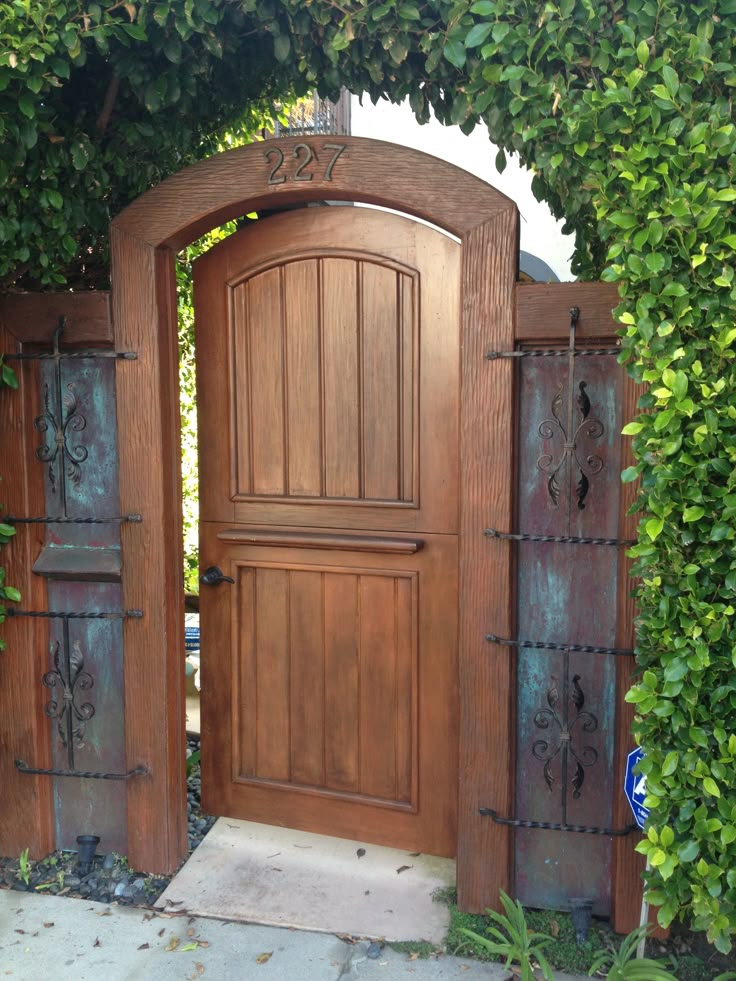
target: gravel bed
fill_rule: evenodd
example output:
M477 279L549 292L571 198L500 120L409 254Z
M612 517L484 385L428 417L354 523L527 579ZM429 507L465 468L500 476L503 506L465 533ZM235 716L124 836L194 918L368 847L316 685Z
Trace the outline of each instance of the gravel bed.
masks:
M154 876L131 869L125 857L114 853L96 855L90 869L80 869L76 851L57 851L41 860L24 862L17 856L0 858L0 888L88 899L106 903L114 902L124 905L147 907L153 905L169 884L171 877ZM187 782L187 809L189 854L197 847L212 826L216 817L201 814L200 802L201 784L200 769L198 763L191 767ZM199 751L199 737L187 736L187 757Z

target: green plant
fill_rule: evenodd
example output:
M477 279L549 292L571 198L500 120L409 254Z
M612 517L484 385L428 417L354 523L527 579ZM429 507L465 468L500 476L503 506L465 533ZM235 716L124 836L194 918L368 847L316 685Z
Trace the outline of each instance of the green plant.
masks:
M17 879L23 882L27 886L30 882L32 868L29 859L29 848L25 848L19 855L18 868L16 875Z
M637 947L642 938L647 935L649 929L646 924L637 928L623 938L617 949L604 951L595 958L589 969L589 974L593 975L605 969L607 981L677 981L677 978L656 961L645 958L636 958Z
M187 778L189 777L195 768L200 765L201 757L201 750L197 749L188 756L186 760L186 768Z
M502 890L499 897L506 913L502 914L490 909L486 912L496 926L490 925L485 932L490 935L490 939L467 929L461 931L488 951L505 959L504 968L508 969L513 965L517 965L520 971L520 981L535 981L535 972L534 961L538 963L545 981L555 981L552 971L543 951L552 942L552 938L528 929L523 908L518 900L514 901Z

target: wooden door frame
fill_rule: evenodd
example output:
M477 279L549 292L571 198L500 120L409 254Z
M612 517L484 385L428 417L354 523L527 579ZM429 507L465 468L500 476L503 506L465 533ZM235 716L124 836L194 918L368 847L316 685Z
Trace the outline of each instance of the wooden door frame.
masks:
M383 206L427 220L460 238L462 249L460 462L460 597L459 658L460 721L458 861L459 900L466 910L497 902L499 888L509 888L512 832L478 815L481 804L509 814L513 801L513 657L508 653L491 655L484 637L491 623L498 634L510 635L513 603L511 551L507 542L488 547L484 527L511 527L514 476L512 363L508 360L489 371L485 351L511 349L514 339L514 295L518 258L518 212L515 204L490 185L450 164L414 150L374 140L325 137L261 143L227 152L186 169L138 198L111 223L111 249L114 333L117 350L136 351L138 358L118 374L118 425L121 508L143 514L143 523L122 527L124 607L144 609L144 618L124 622L126 745L129 765L146 764L150 774L130 781L128 796L128 856L133 867L164 873L175 871L187 853L184 711L182 549L175 253L205 232L244 213L321 200L350 200ZM294 169L306 155L297 145L308 144L315 152L314 162L297 174ZM328 170L336 144L346 147ZM273 170L280 153L284 166Z

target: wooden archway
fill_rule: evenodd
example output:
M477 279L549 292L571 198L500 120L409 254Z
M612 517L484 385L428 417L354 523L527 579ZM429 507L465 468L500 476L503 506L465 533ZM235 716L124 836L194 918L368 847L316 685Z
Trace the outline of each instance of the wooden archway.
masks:
M512 612L511 560L508 542L489 550L483 536L484 527L511 528L513 488L512 362L487 370L486 351L513 347L513 298L518 252L517 206L492 187L454 166L414 150L372 140L328 137L262 143L231 151L188 168L140 197L113 221L111 231L114 332L117 349L137 351L138 361L117 378L121 511L141 512L144 522L123 528L123 586L125 607L144 609L144 618L125 625L125 710L128 765L146 764L150 775L130 781L128 800L128 857L134 868L173 872L186 856L183 618L175 253L211 228L245 213L320 200L347 200L376 204L425 219L459 237L462 247L460 628L459 645L460 725L458 863L459 899L464 909L478 909L495 902L500 888L509 888L511 832L479 816L480 805L508 814L513 803L512 656L489 656L485 635L491 622L498 633L510 636Z

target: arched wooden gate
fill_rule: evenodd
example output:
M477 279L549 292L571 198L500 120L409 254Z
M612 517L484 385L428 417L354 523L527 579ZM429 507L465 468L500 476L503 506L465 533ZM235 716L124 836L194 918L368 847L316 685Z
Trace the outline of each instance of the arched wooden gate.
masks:
M177 572L180 566L176 318L174 253L213 226L245 213L314 201L342 200L372 203L423 218L460 238L461 313L459 381L459 593L459 770L457 850L461 901L470 906L480 906L509 882L511 833L480 816L479 807L491 800L505 814L511 806L512 657L489 658L484 634L489 619L507 634L511 626L510 552L507 545L489 551L483 537L484 526L510 527L513 487L512 371L510 363L491 374L483 357L488 346L506 350L513 344L513 295L517 265L517 211L513 203L487 184L443 162L402 147L346 137L340 140L288 140L236 150L192 167L144 195L112 222L113 317L117 347L138 351L137 371L119 376L118 394L121 507L139 510L145 522L123 529L123 590L125 607L145 609L145 618L125 625L126 740L128 760L147 761L151 775L130 782L128 799L129 859L140 868L176 868L186 851L183 754L182 595ZM493 856L493 862L479 862L480 855Z
M636 924L639 864L630 839L609 834L626 828L625 806L616 792L629 739L624 695L631 669L631 610L621 540L633 534L617 472L626 464L617 435L637 396L612 359L614 290L602 284L517 285L517 208L494 188L447 163L405 148L369 140L325 137L251 145L196 164L143 195L112 222L112 328L103 301L62 295L29 317L14 300L0 302L0 339L25 351L50 341L59 313L70 318L65 343L108 346L106 358L136 360L104 375L110 414L94 416L104 431L117 414L119 509L112 462L104 521L128 515L92 557L114 562L96 603L122 609L122 653L89 652L108 681L108 732L119 733L124 691L124 745L86 747L83 767L135 773L104 798L128 813L116 829L135 868L171 873L186 856L183 622L175 255L183 246L228 219L326 201L365 202L424 219L458 239L398 216L351 208L312 208L275 216L238 233L200 261L197 296L204 467L202 565L218 565L235 581L203 599L204 639L222 634L218 661L229 665L205 714L203 749L226 809L343 835L357 825L366 838L457 854L459 904L470 911L496 904L499 890L512 888L528 903L565 904L571 884L559 884L565 866L625 930ZM36 673L49 670L39 619L16 620L7 632L12 655L0 663L0 718L24 721L0 735L0 762L8 805L0 816L0 848L48 850L103 798L88 790L83 811L50 743ZM58 563L66 539L32 533L12 553L14 581L38 609L89 601L93 594L36 561L38 547ZM37 440L32 425L44 376L25 373L10 446L20 479L10 498L17 513L44 509L42 480L31 466ZM290 653L292 682L309 700L294 709L283 684L260 689L256 630L278 652L303 628L305 650ZM252 728L258 711L293 717L290 751L278 725ZM87 514L102 485L91 480L69 514ZM382 611L381 618L356 614L357 597ZM97 635L77 632L77 643L92 649ZM342 661L333 686L328 673L338 650ZM360 687L365 729L354 725ZM358 649L367 652L365 674L354 665ZM518 658L519 634L531 643ZM18 822L35 807L26 831Z

